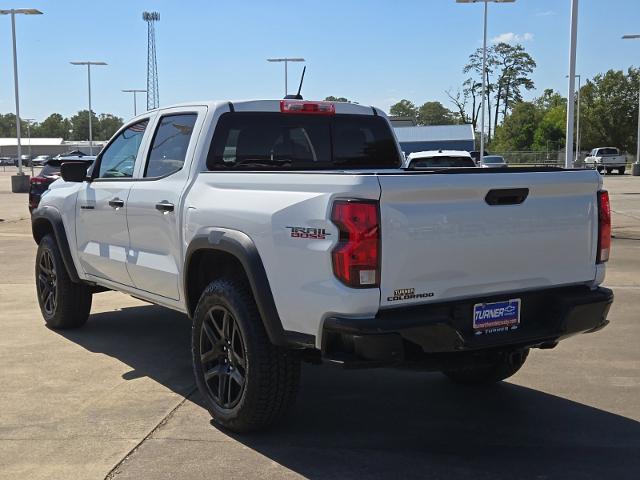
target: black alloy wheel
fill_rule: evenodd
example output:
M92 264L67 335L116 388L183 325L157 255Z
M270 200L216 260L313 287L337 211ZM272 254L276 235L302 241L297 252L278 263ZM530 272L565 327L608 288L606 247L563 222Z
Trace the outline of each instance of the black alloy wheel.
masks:
M242 397L245 385L246 371L246 351L244 339L236 321L230 311L222 305L216 305L211 308L202 323L200 341L201 360L205 383L213 400L222 408L230 409L236 406Z
M44 312L49 316L53 316L56 310L58 289L56 270L55 264L50 250L43 250L38 266L38 278L37 284L38 294Z

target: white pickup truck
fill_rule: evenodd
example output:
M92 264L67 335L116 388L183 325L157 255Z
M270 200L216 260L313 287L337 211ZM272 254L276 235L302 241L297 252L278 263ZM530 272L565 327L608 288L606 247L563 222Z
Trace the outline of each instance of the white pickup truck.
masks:
M600 172L606 171L607 175L611 173L615 170L621 175L625 174L626 161L626 157L620 154L619 150L614 147L602 147L593 149L585 159L585 166L596 169Z
M195 379L215 422L234 431L263 428L281 417L296 397L301 361L326 362L350 367L405 366L443 372L458 383L497 382L517 372L531 348L550 348L571 335L603 329L613 296L602 284L610 245L609 201L600 176L592 170L545 168L484 169L472 168L403 169L400 149L386 116L380 109L353 104L291 100L196 103L146 112L124 125L104 148L89 171L75 163L61 165L61 178L45 193L32 218L33 238L39 244L35 265L38 301L45 321L50 328L80 327L88 320L93 293L111 289L185 313L192 319L192 348Z

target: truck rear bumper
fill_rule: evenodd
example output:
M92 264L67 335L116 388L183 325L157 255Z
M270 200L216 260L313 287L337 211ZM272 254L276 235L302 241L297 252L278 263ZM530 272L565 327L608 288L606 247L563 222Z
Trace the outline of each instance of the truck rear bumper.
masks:
M559 341L572 335L600 330L608 324L607 315L613 300L613 291L601 287L593 290L586 287L567 287L461 300L450 302L381 310L373 319L359 319L332 317L325 321L323 331L322 354L326 360L354 367L361 367L395 365L406 363L433 363L436 370L440 361L445 363L453 357L467 357L487 351L512 350L531 347L552 348ZM478 335L473 328L473 308L475 304L504 301L515 298L521 299L520 325L516 329Z

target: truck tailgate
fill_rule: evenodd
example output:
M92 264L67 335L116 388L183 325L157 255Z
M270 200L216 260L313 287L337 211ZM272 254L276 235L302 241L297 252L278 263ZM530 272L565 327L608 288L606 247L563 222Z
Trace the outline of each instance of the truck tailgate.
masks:
M378 175L381 188L380 208L382 225L381 307L416 303L437 302L459 298L591 282L596 275L597 225L597 192L601 186L600 176L595 171L519 172L515 168L503 173L441 173L407 172L403 174ZM528 194L522 203L517 204L517 192ZM490 190L494 199L486 200Z

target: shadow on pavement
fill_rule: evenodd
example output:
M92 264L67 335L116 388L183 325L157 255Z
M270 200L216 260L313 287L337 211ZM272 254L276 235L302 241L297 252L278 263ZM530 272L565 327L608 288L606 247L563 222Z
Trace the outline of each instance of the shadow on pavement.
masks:
M640 422L539 391L506 383L487 388L468 388L455 385L439 375L396 370L371 370L349 371L327 366L305 366L298 403L286 421L270 431L244 435L229 435L239 442L291 470L311 479L374 478L599 478L640 478ZM65 337L90 350L116 358L133 368L124 378L149 377L184 396L193 389L189 345L190 323L185 317L160 307L144 306L93 315L85 328L80 331L62 333ZM197 448L210 450L210 459L219 454L217 442L198 442ZM199 396L194 395L193 402L202 405Z
M92 314L84 327L78 330L63 330L55 332L92 352L104 354L115 358L131 367L131 370L123 375L123 379L129 380L141 377L148 377L182 395L187 395L195 389L191 364L190 347L191 323L186 316L168 309L153 305L128 307L108 312Z
M640 478L640 423L623 417L538 391L506 383L487 388L469 388L455 385L439 375L393 370L349 371L311 366L305 369L299 401L292 417L275 432L236 437L243 443L308 478L426 478L544 478L557 476L563 478Z

